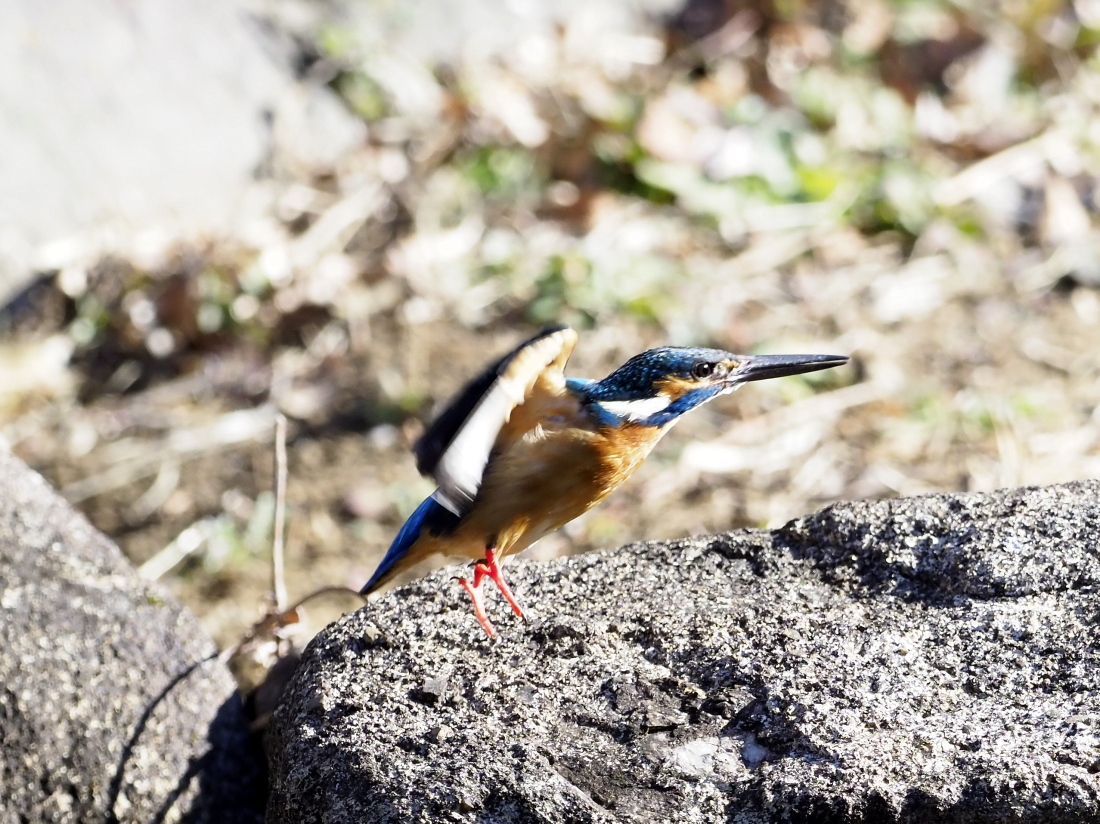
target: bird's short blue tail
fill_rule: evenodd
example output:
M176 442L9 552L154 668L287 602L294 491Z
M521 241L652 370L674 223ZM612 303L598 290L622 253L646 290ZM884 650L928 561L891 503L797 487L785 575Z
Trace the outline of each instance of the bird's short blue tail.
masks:
M395 538L381 562L369 580L359 592L364 595L372 591L387 575L418 539L425 528L436 534L442 534L451 531L459 518L439 503L433 495L424 500L407 520Z

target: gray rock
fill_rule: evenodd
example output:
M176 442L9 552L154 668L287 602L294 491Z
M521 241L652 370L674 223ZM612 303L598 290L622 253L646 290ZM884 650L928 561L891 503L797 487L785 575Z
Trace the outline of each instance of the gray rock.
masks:
M260 770L248 739L248 725L228 671L214 657L214 647L191 615L137 575L117 548L76 513L39 477L0 446L0 822L153 822L157 821L244 822L261 820L262 795Z
M498 598L489 600L502 639L488 642L446 571L396 591L331 626L310 645L269 732L269 822L788 822L1080 822L1100 820L1100 550L1100 482L978 495L938 495L882 502L838 504L775 531L749 531L669 543L650 543L548 563L516 563L510 567L513 586L534 617L528 627L509 617Z

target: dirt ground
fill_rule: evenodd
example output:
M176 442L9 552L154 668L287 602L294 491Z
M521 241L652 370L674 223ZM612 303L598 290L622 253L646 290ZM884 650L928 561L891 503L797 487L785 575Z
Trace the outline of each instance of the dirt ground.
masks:
M137 258L119 253L77 271L47 272L0 313L0 431L15 450L198 614L221 644L231 644L257 619L270 586L274 415L289 417L287 584L292 598L326 584L362 585L406 516L432 488L415 470L408 448L438 405L490 360L549 321L571 322L582 334L569 374L598 378L641 349L668 343L716 346L742 352L851 354L845 369L753 385L687 416L631 481L605 504L529 550L535 558L616 546L628 541L779 524L835 500L1066 481L1100 474L1100 264L1096 209L1100 166L1099 18L1091 3L1007 3L996 13L945 2L830 1L787 4L691 3L685 13L616 35L633 57L622 62L577 46L586 31L569 28L488 58L468 54L427 74L436 108L413 110L347 34L317 31L313 59L369 128L369 141L338 169L275 168L276 205L261 238L212 238ZM314 628L356 601L333 595L311 613Z

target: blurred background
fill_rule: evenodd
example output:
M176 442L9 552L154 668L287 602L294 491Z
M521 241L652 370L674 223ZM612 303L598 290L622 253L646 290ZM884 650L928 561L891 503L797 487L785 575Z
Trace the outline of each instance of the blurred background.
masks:
M665 343L715 346L744 353L851 353L848 368L752 385L687 417L626 486L602 506L528 551L540 558L648 539L779 524L833 500L1060 482L1100 475L1100 116L1100 2L923 0L283 0L152 3L5 0L0 18L0 434L139 565L193 608L222 645L235 641L261 613L270 584L274 415L289 417L288 585L292 599L324 584L362 585L408 513L433 487L417 475L408 448L436 407L490 360L549 322L571 323L582 335L568 372L598 378L640 350ZM357 605L336 597L322 617Z

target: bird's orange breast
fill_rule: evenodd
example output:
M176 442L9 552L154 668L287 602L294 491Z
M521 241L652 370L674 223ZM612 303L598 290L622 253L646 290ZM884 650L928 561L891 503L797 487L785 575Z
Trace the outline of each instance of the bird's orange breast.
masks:
M518 552L587 511L601 501L634 472L663 434L663 429L628 425L611 430L569 426L557 428L536 427L494 458L473 507L452 534L427 541L422 549L445 554L481 558L488 546L495 547L501 556Z

